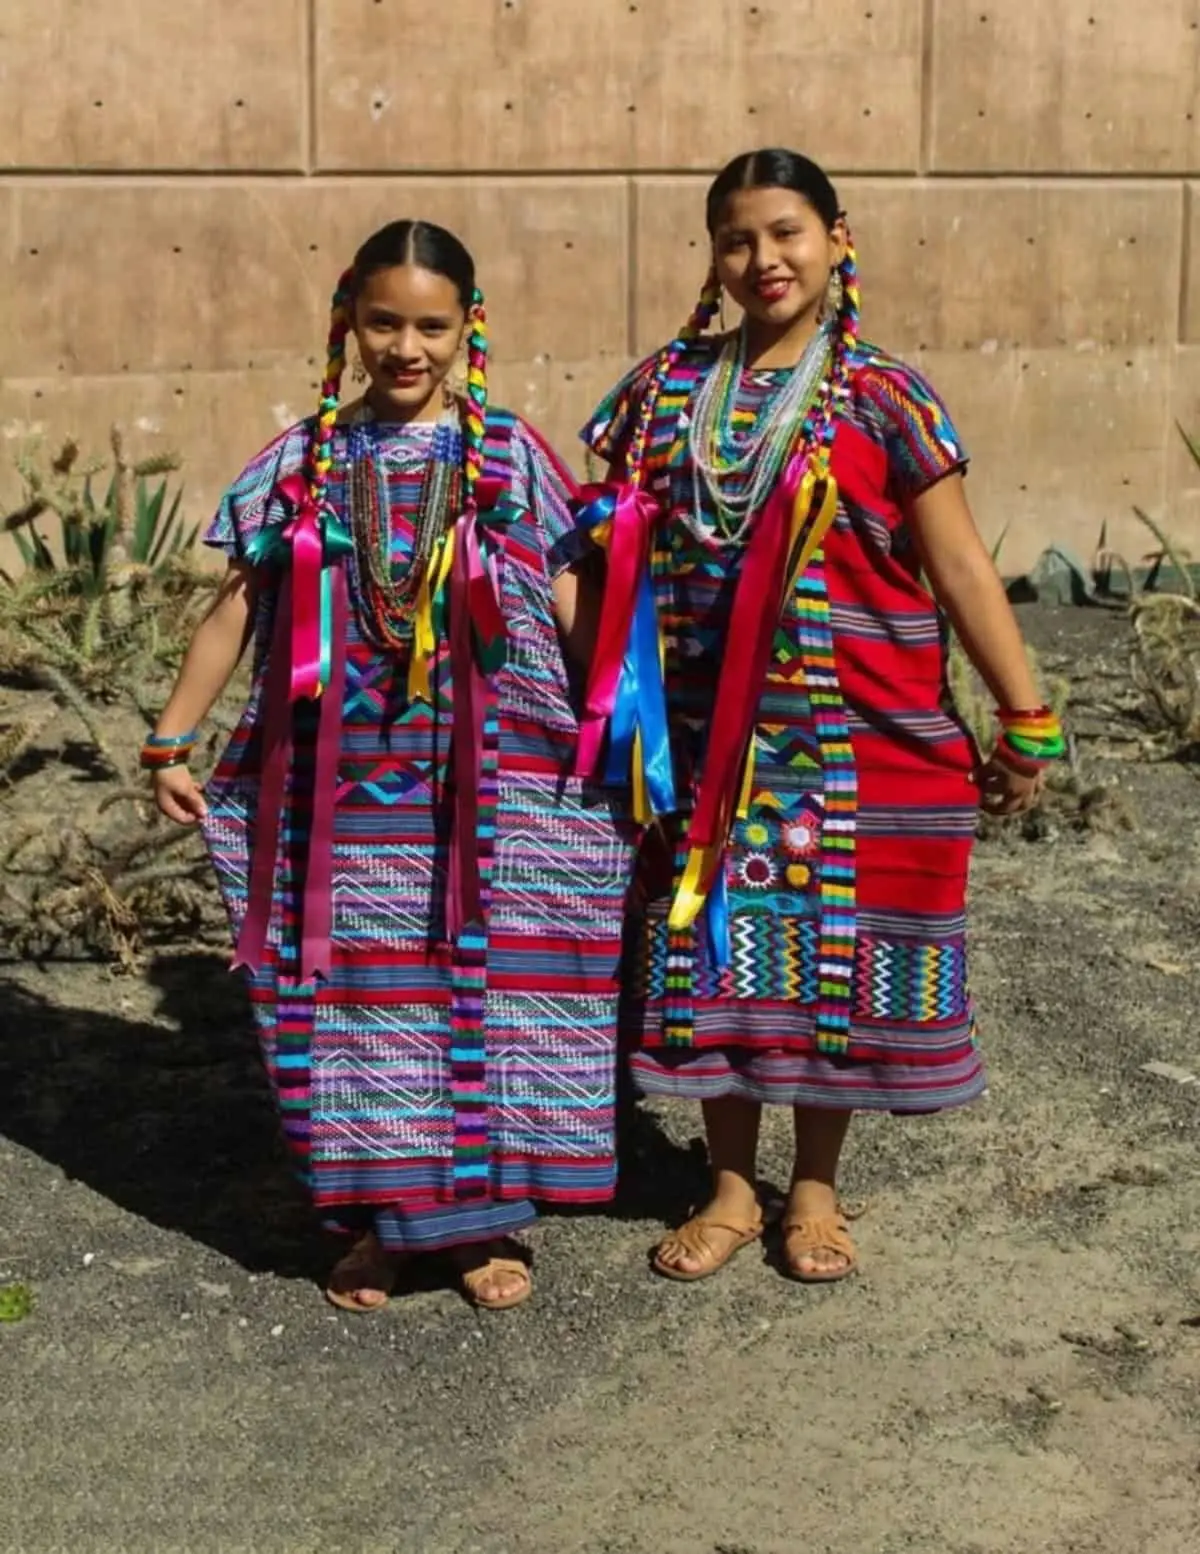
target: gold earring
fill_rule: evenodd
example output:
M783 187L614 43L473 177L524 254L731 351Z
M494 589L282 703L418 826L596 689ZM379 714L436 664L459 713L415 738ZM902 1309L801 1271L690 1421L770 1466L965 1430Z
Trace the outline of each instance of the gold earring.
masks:
M357 384L366 383L368 375L364 365L360 357L356 357L351 370L351 377L353 382Z
M830 277L821 311L821 321L826 322L836 319L841 313L844 303L844 286L839 266L831 270Z

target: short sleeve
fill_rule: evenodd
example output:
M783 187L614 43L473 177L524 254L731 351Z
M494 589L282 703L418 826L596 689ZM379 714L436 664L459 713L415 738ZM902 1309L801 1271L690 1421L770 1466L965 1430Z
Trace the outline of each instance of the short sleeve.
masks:
M276 438L250 462L225 493L203 538L204 545L225 553L230 560L243 560L250 540L268 523L282 520L284 515L272 499L280 480L303 467L308 449L309 423L300 423Z
M513 500L534 515L545 540L549 574L554 577L574 564L587 548L586 536L579 535L574 522L573 507L578 495L578 486L569 469L539 433L526 423L518 420L513 431L511 445Z
M653 381L658 359L657 354L639 363L604 397L580 432L581 439L593 452L611 464L622 460L636 425L638 414Z
M965 469L969 457L944 404L930 383L919 372L901 362L871 361L857 375L856 388L862 410L881 441L887 455L890 482L900 496L911 501L947 475Z

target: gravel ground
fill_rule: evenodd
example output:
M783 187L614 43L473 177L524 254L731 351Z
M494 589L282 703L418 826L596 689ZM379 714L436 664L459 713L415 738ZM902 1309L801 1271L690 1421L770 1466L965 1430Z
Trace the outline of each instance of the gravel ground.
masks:
M1029 610L1025 622L1049 669L1070 673L1085 762L1122 797L1096 830L1054 821L1041 841L991 840L978 849L973 891L974 975L993 1088L982 1105L947 1119L859 1121L848 1146L845 1194L861 1203L862 1276L838 1288L803 1290L749 1251L719 1279L688 1287L651 1278L646 1253L656 1234L704 1188L697 1116L687 1106L642 1106L627 1117L622 1198L609 1214L548 1216L535 1231L537 1299L514 1314L486 1317L468 1309L436 1266L380 1316L358 1319L329 1310L315 1287L328 1257L285 1173L242 994L221 953L203 947L152 957L135 976L85 964L5 967L0 1065L0 1275L36 1289L35 1314L0 1333L0 1549L19 1554L243 1554L793 1554L1069 1554L1183 1554L1200 1546L1200 1081L1196 996L1200 962L1196 779L1184 766L1141 761L1120 708L1125 627L1102 613ZM787 1179L787 1119L772 1116L765 1140L765 1177ZM40 791L39 802L81 802L67 780Z

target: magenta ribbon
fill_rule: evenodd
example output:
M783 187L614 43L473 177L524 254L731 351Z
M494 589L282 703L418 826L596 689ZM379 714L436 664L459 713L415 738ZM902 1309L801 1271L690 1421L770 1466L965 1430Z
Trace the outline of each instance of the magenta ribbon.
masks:
M496 693L494 678L503 658L505 626L500 600L499 567L504 551L503 526L496 525L494 553L490 565L481 552L477 514L470 511L457 521L450 584L450 666L454 708L452 744L454 791L446 917L446 936L452 945L469 925L482 923L486 911L481 868L481 828L495 825L495 794L482 793L483 759L489 701Z
M280 533L292 556L282 573L265 678L261 770L245 913L236 942L234 966L257 974L265 957L274 900L280 832L293 749L292 705L315 697L318 719L307 862L303 886L299 975L302 981L331 974L331 957L334 807L343 715L348 597L344 566L326 563L324 524L302 475L282 479L276 490L294 513Z
M293 516L284 528L282 537L290 546L293 583L293 630L291 642L290 697L291 702L319 696L322 690L321 583L324 543L320 511L311 494L308 481L302 474L295 473L282 479L276 489L278 495L292 508Z
M611 532L607 549L607 569L597 639L587 683L576 758L576 776L598 777L604 736L615 706L625 657L628 650L641 578L649 559L650 539L659 509L657 498L630 483L618 489L611 521ZM583 487L581 500L597 495L597 487Z

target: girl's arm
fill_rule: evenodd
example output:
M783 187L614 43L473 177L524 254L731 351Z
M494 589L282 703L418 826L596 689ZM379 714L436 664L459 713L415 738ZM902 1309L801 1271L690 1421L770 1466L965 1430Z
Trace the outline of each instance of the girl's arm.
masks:
M153 732L166 739L197 729L233 676L251 635L257 591L255 569L242 561L231 561L215 599L192 638L172 692ZM179 823L192 824L207 813L203 797L185 763L156 771L153 779L156 802L165 815Z
M979 534L966 501L962 474L951 473L911 501L909 512L910 527L921 562L938 604L944 609L968 657L1000 707L1007 711L1030 711L1039 707L1042 700L1031 670L1020 629L997 570ZM1042 776L1021 773L992 758L980 773L985 808L997 813L1014 813L1032 806L1042 786Z
M965 652L1001 708L1025 711L1039 706L1041 698L1029 665L1020 629L997 570L979 534L966 501L962 475L955 473L936 483L910 504L910 525L921 561L937 600L948 615Z
M564 648L576 668L585 670L589 667L595 645L600 613L601 593L590 574L592 569L583 563L579 563L559 574L552 582L553 608Z

